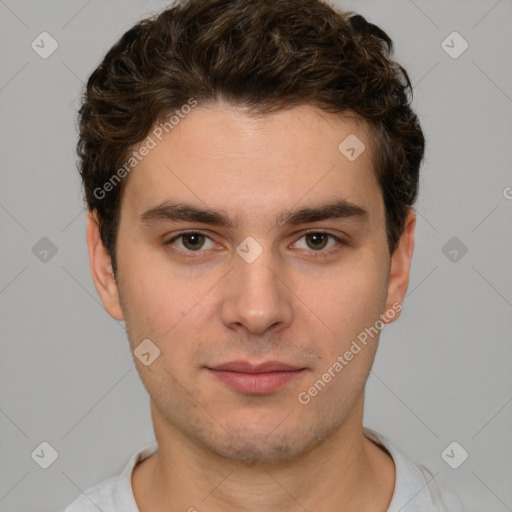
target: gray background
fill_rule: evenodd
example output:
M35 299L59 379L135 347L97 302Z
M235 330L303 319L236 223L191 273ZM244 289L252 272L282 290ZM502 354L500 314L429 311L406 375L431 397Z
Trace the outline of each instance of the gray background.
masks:
M492 512L512 511L512 374L510 370L512 313L512 188L511 156L512 130L512 0L453 1L363 0L336 3L361 13L387 31L396 44L396 58L407 68L415 86L415 105L427 138L426 160L423 167L411 283L401 319L384 330L376 362L368 384L365 424L381 432L417 462L430 468L438 482L462 495L470 510ZM2 233L0 288L1 334L0 393L0 512L60 511L84 489L122 470L132 452L154 440L147 396L134 367L123 326L105 314L90 278L85 238L85 219L74 152L76 140L75 116L82 85L109 47L138 19L162 9L166 1L79 0L28 1L0 0L0 141L1 153L0 222ZM470 454L458 470L447 466L440 453L455 440ZM48 59L42 59L30 46L42 31L48 31L60 46ZM59 457L48 469L42 469L30 455L44 440L54 447ZM470 44L459 58L450 57L440 44L455 30ZM56 254L42 252L48 245L45 236L56 246ZM453 51L460 49L460 40L447 40ZM460 458L461 448L455 449L452 459Z

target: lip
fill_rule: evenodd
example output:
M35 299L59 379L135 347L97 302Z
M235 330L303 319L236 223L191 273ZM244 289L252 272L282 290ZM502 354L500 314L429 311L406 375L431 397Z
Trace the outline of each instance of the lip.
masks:
M278 361L269 361L258 364L254 364L247 361L233 361L210 368L206 369L215 377L231 388L240 393L262 395L271 393L278 390L291 381L304 373L306 369L289 365Z
M280 372L294 371L301 370L302 368L283 363L275 360L268 361L257 364L242 360L237 360L224 363L210 368L214 370L220 370L244 373L257 373Z

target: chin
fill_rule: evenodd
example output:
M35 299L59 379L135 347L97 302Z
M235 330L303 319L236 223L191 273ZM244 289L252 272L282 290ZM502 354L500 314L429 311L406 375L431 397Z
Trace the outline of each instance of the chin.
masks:
M272 428L266 428L258 432L253 429L239 429L234 435L232 430L227 429L230 434L226 434L222 440L217 439L218 443L210 437L202 443L205 448L216 455L230 461L250 466L261 464L276 464L290 462L311 450L322 438L308 436L304 430L292 432L290 430L272 433Z

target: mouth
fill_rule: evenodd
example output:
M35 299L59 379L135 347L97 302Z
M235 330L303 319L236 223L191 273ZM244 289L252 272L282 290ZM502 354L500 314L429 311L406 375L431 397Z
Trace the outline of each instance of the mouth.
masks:
M306 368L297 367L277 361L269 361L258 364L254 364L247 361L233 361L213 367L206 367L209 373L229 387L240 393L262 395L274 392L281 388L289 382L301 376L306 372Z

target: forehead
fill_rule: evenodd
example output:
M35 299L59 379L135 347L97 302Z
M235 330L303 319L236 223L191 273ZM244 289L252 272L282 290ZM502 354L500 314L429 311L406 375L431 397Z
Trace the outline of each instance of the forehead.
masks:
M207 107L198 106L166 132L157 125L133 151L139 151L144 145L152 147L131 172L123 194L122 209L131 211L134 216L170 199L230 211L239 218L252 218L273 214L295 205L305 206L341 198L360 205L377 218L382 211L381 194L375 175L372 158L373 151L369 128L366 123L355 116L343 116L324 112L312 106L299 106L291 109L258 116L250 115L240 109L216 103Z

